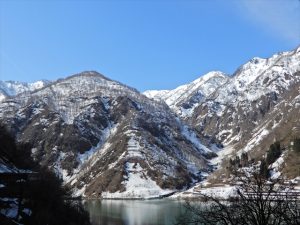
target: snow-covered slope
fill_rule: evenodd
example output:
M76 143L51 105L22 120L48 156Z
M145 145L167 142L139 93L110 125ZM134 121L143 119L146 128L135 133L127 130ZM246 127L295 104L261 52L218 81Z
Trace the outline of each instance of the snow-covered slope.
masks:
M209 73L190 83L172 90L156 91L148 91L143 94L132 88L107 78L96 72L84 72L55 82L30 92L25 91L0 101L0 122L5 124L13 131L20 142L29 142L32 146L32 156L41 163L48 166L64 179L65 184L73 188L75 194L89 197L134 198L146 198L164 195L179 189L184 189L212 171L212 163L220 163L222 159L243 152L248 152L251 157L261 157L274 140L288 141L293 137L300 136L300 47L293 51L276 54L268 59L254 58L242 66L231 76L215 71ZM225 151L217 152L218 157L211 160L217 153L210 149L218 150L223 144Z
M199 133L189 127L174 114L165 103L151 100L134 89L115 81L111 80L96 72L84 72L58 81L30 93L24 92L12 98L0 102L0 122L4 123L15 132L20 142L29 142L32 146L32 156L42 164L48 166L64 179L65 184L73 188L75 194L90 197L110 197L145 198L158 196L184 188L201 179L200 171L210 172L212 168L207 160L216 154L204 146L199 138Z
M285 52L273 55L272 57L267 59L255 58L239 68L235 73L229 83L218 90L216 101L223 103L231 103L234 101L253 101L268 93L275 92L279 94L288 89L291 85L293 83L298 81L298 77L292 76L299 71L300 64L299 60L300 56L300 48L290 52Z
M212 93L220 86L226 83L229 79L227 75L221 72L217 71L213 71L204 75L190 83L180 86L173 90L151 91L152 90L146 91L143 94L150 98L157 100L162 100L166 102L177 114L184 117L189 116L194 108L198 106L202 101Z
M163 101L179 116L188 123L199 131L202 135L211 138L213 141L228 146L224 149L230 149L233 154L236 150L243 151L249 151L256 150L261 153L255 153L255 155L262 155L275 140L280 140L284 141L296 136L300 135L300 129L299 125L300 119L299 102L300 94L300 46L293 51L278 53L266 59L258 58L254 58L242 66L231 76L227 76L219 72L213 72L200 78L189 84L183 85L173 90L167 91L148 91L144 93L148 97Z
M37 89L41 89L42 88L50 83L50 81L44 80L40 80L42 81L38 81L31 83L22 82L14 81L0 81L0 101L4 100L6 97L10 96L14 96L19 94L23 92L28 92L33 91Z
M207 101L196 109L194 114L192 120L201 126L205 126L204 130L214 133L225 144L234 144L242 141L244 145L248 143L249 138L253 138L258 142L259 135L263 141L262 135L274 131L274 125L282 120L278 117L281 113L287 115L289 109L283 104L290 104L299 94L298 86L300 81L299 73L300 71L300 48L293 51L277 54L268 59L261 59L255 58L241 67L225 85L221 86L211 95ZM204 114L203 109L209 109ZM282 107L278 108L279 103ZM218 132L214 132L217 128Z

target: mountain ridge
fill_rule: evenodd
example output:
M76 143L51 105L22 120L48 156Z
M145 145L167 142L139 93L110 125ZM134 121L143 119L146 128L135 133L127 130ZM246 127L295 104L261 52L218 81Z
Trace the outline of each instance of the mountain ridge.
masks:
M227 81L222 84L217 86L213 92L200 101L193 102L190 96L183 101L181 99L175 100L172 104L164 99L165 95L159 100L165 101L176 114L197 130L204 136L211 138L225 146L225 149L231 149L231 151L226 151L225 159L229 157L235 157L236 151L240 154L245 151L249 152L250 156L259 159L265 154L269 147L275 140L281 140L287 147L293 139L300 135L298 127L300 116L298 99L300 95L299 82L300 84L300 46L291 51L279 53L265 59L255 57L237 69L233 75L229 76Z
M260 160L274 140L282 140L287 146L292 136L300 136L300 127L296 127L300 120L300 47L293 51L276 54L266 59L254 58L238 68L234 74L230 76L218 71L213 71L188 84L182 85L173 90L139 92L135 89L116 81L110 79L95 71L86 71L49 83L41 88L23 92L0 101L0 122L5 124L21 143L28 143L32 145L32 156L41 164L49 167L62 177L66 185L71 187L75 195L82 195L86 197L129 198L152 198L184 189L206 178L214 169L217 163L219 167L226 168L226 160L247 151L252 158Z
M198 133L181 121L169 108L164 102L159 103L147 98L134 89L99 75L95 72L84 72L77 75L68 77L52 83L40 89L29 92L23 92L0 103L0 122L5 124L21 143L27 143L31 145L33 158L41 164L50 168L63 178L65 184L73 189L75 195L83 195L87 197L101 197L144 198L155 197L185 188L202 179L201 171L206 172L213 170L208 160L216 154L201 143Z
M13 81L0 81L0 101L4 100L5 98L17 95L24 92L28 92L33 91L37 89L40 89L52 82L46 80L40 80L35 82L29 83L25 82Z

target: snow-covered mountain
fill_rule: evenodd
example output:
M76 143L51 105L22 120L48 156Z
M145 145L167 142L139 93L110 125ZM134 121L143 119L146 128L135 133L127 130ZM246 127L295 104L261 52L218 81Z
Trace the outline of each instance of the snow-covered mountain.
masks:
M250 158L260 159L274 141L279 140L287 147L292 138L300 136L300 47L293 51L276 54L267 59L255 58L240 67L232 76L216 71L211 72L190 83L172 90L154 91L147 91L143 94L132 88L92 71L82 73L31 89L26 85L27 89L17 88L9 90L7 84L1 83L1 88L7 97L0 102L0 122L6 125L20 142L32 144L32 156L39 162L54 170L76 194L89 197L132 198L155 197L188 187L212 171L213 163L217 163L228 155L234 156L248 151ZM222 152L216 147L225 146Z
M49 84L51 82L46 80L40 80L42 81L38 81L31 83L22 82L14 81L0 81L0 101L4 100L6 97L13 96L17 95L23 92L28 92L33 91L37 89L39 89Z
M165 91L146 91L144 94L149 97L158 100L163 101L180 117L197 130L204 136L210 137L213 140L221 143L233 152L251 151L253 156L262 155L275 140L279 140L285 142L295 137L300 135L300 101L300 46L296 49L289 52L283 52L266 59L258 58L254 58L239 68L233 75L229 76L219 72L212 72L203 76L189 84L183 85L173 90Z
M211 94L219 87L224 84L229 80L229 77L225 74L221 72L217 71L213 71L204 75L190 83L180 86L173 90L151 91L153 90L145 91L143 94L150 98L157 100L163 100L167 104L179 115L184 117L189 115L193 110L195 108L200 104Z
M85 72L54 82L40 89L30 92L24 92L14 97L3 100L0 104L0 119L16 136L20 142L32 144L32 156L42 164L51 168L64 179L65 184L73 188L77 195L84 195L88 197L126 197L130 198L149 197L155 197L185 188L202 178L201 172L207 172L211 170L209 159L216 154L201 143L198 133L183 122L173 113L165 103L151 100L134 89L115 81L111 80L96 72Z

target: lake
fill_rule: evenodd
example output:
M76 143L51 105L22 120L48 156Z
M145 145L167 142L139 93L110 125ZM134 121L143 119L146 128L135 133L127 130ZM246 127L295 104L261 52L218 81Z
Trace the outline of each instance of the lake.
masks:
M90 218L93 225L171 225L175 222L177 217L185 210L183 201L163 199L159 199L157 200L93 200L85 201L84 205L90 214Z

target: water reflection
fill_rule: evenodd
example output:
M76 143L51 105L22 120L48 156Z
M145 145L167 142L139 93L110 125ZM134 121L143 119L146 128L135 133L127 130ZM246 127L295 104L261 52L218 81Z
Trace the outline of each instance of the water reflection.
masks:
M92 224L95 225L170 225L175 223L176 217L180 215L181 212L184 212L184 203L179 201L167 200L101 200L92 200L84 202L85 208L89 211Z

